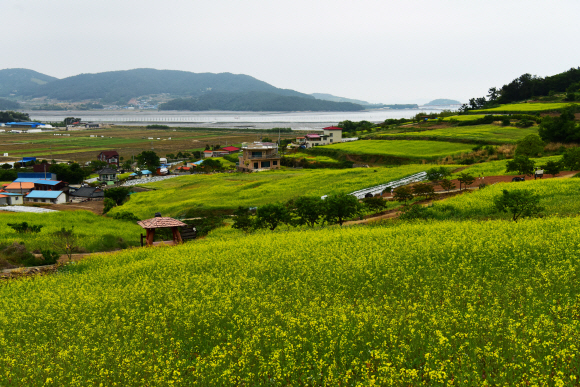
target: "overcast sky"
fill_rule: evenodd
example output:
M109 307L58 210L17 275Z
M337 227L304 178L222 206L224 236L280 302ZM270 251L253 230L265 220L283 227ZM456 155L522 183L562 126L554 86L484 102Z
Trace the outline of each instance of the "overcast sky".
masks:
M500 86L527 72L541 76L551 75L580 65L580 53L577 42L580 35L580 0L539 1L535 0L283 0L101 0L97 1L61 0L1 0L0 41L0 68L27 68L60 78L78 74L138 68L175 69L196 72L226 72L247 74L276 86L308 93L319 92L377 102L391 103L426 102L435 98L449 98L464 101L471 97L484 95L490 86Z

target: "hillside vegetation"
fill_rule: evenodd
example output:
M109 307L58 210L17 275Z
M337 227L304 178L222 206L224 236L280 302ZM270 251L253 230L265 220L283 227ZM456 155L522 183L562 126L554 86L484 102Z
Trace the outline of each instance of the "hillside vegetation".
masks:
M4 69L0 70L0 95L5 97L13 95L21 96L24 95L28 95L38 88L41 85L58 79L32 70L17 68L13 69Z
M565 385L576 378L580 364L577 356L580 333L577 316L580 303L579 218L550 218L519 221L457 221L405 223L391 226L338 228L258 234L234 239L217 236L179 247L132 250L109 256L97 256L68 267L58 275L12 282L0 288L0 385L58 385L213 385L228 386L251 385L446 385L514 385L518 384Z
M388 133L380 134L380 137L393 139L402 138L410 139L414 138L426 138L442 140L463 140L467 142L480 142L504 144L507 143L515 143L526 136L539 133L537 127L523 128L519 128L511 126L487 125L477 125L476 126L450 127L430 130L408 131L400 133Z
M215 92L212 91L193 98L180 98L164 103L159 106L159 110L186 110L193 111L216 110L241 111L303 111L307 110L312 111L357 111L364 110L363 106L347 102L334 102L316 99L309 99L300 97L279 95L274 93L268 92L255 91L244 93L237 93Z
M470 152L473 146L468 144L464 144L435 141L407 140L395 140L391 141L381 140L367 140L363 141L359 141L336 144L325 146L323 150L336 150L352 154L366 154L391 156L420 159L429 159L441 157L464 152Z
M280 201L281 202L304 195L322 196L334 193L349 193L361 189L387 183L415 173L427 170L429 165L407 165L399 167L368 169L364 168L331 170L313 170L274 171L250 174L235 174L193 175L176 178L161 182L146 184L145 187L158 189L155 191L143 192L131 195L131 200L111 212L126 211L132 212L141 219L152 217L155 212L160 212L165 216L174 216L185 213L189 209L194 208L231 210L241 206L252 207Z

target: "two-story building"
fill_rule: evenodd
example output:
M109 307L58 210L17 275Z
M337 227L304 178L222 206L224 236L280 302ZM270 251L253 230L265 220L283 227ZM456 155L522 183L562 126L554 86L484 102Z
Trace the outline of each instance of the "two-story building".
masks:
M307 148L310 148L314 146L329 145L329 144L338 143L342 142L342 128L330 126L323 129L322 133L316 133L308 134L302 137L297 137L295 142L299 145L303 145Z
M242 154L239 158L238 170L244 172L254 172L275 169L280 169L280 162L281 156L278 152L278 146L276 143L260 142L256 142L252 143L242 143Z
M118 168L119 166L119 162L120 158L118 152L116 151L103 151L97 156L97 160L105 162L109 164L115 164Z

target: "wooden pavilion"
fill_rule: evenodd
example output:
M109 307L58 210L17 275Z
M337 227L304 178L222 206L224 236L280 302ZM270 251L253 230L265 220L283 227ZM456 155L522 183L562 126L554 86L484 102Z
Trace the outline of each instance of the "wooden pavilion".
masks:
M162 217L160 213L156 213L154 218L136 222L146 230L146 244L148 247L160 244L173 245L179 244L183 242L179 231L178 227L187 227L186 224L178 220L168 217ZM171 228L173 237L173 241L154 242L155 230L159 228ZM143 244L143 234L142 236L142 246Z

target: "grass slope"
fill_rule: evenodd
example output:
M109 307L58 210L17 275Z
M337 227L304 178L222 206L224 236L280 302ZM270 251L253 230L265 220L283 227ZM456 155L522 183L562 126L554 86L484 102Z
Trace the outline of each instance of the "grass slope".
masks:
M568 179L531 180L523 182L503 183L498 183L476 191L453 197L436 204L431 208L436 214L438 218L446 218L450 217L459 219L472 218L502 218L509 219L511 215L496 212L493 203L494 198L502 194L502 190L527 189L537 194L541 197L540 205L545 208L544 214L551 215L568 215L577 216L580 211L580 201L577 196L580 191L580 179Z
M518 221L460 221L401 223L394 227L357 227L259 234L232 240L212 238L178 247L142 249L91 258L70 267L57 275L14 281L0 286L0 385L44 386L49 385L195 386L326 385L559 385L574 384L580 368L579 344L580 274L580 218L553 218Z
M247 174L194 175L181 177L145 185L159 190L132 194L129 202L111 211L129 211L141 218L152 217L155 212L160 212L165 216L175 216L195 207L201 207L207 209L234 209L240 206L258 206L278 201L284 201L304 195L322 195L341 192L348 193L364 188L386 183L428 169L428 165L408 165L400 167L368 169L308 170L275 171Z
M472 147L467 144L449 143L437 141L407 140L384 141L382 140L363 140L358 141L329 145L325 146L324 149L338 150L346 153L355 154L362 154L379 155L400 157L418 159L429 159L441 157L464 152L470 152Z
M508 160L498 160L472 165L467 167L459 172L452 175L456 178L460 173L471 173L474 177L489 176L512 175L520 175L515 172L506 172L506 164ZM548 161L557 161L561 159L561 156L546 156L548 157L534 158L532 159L535 163L536 166L540 166L544 165Z
M41 249L50 249L54 250L52 233L59 230L63 227L69 229L73 227L79 238L79 245L90 252L111 250L118 246L118 238L122 238L129 246L137 246L140 242L139 235L144 230L133 222L116 220L96 215L88 211L66 211L40 214L26 213L15 213L0 211L0 244L11 244L15 241L24 242L28 250ZM20 223L27 222L32 225L43 225L41 232L37 234L26 233L22 234L17 233L6 224L11 223Z
M561 109L571 104L569 103L522 103L510 104L502 105L498 107L489 109L472 110L471 112L476 113L487 113L491 114L496 113L521 113L536 112L556 110Z
M526 128L506 127L489 124L491 125L484 125L457 127L453 127L430 130L392 134L385 134L380 136L386 138L399 138L403 137L408 139L413 137L424 138L435 138L443 140L447 139L471 141L487 141L499 143L514 143L526 136L530 134L537 134L537 127Z

